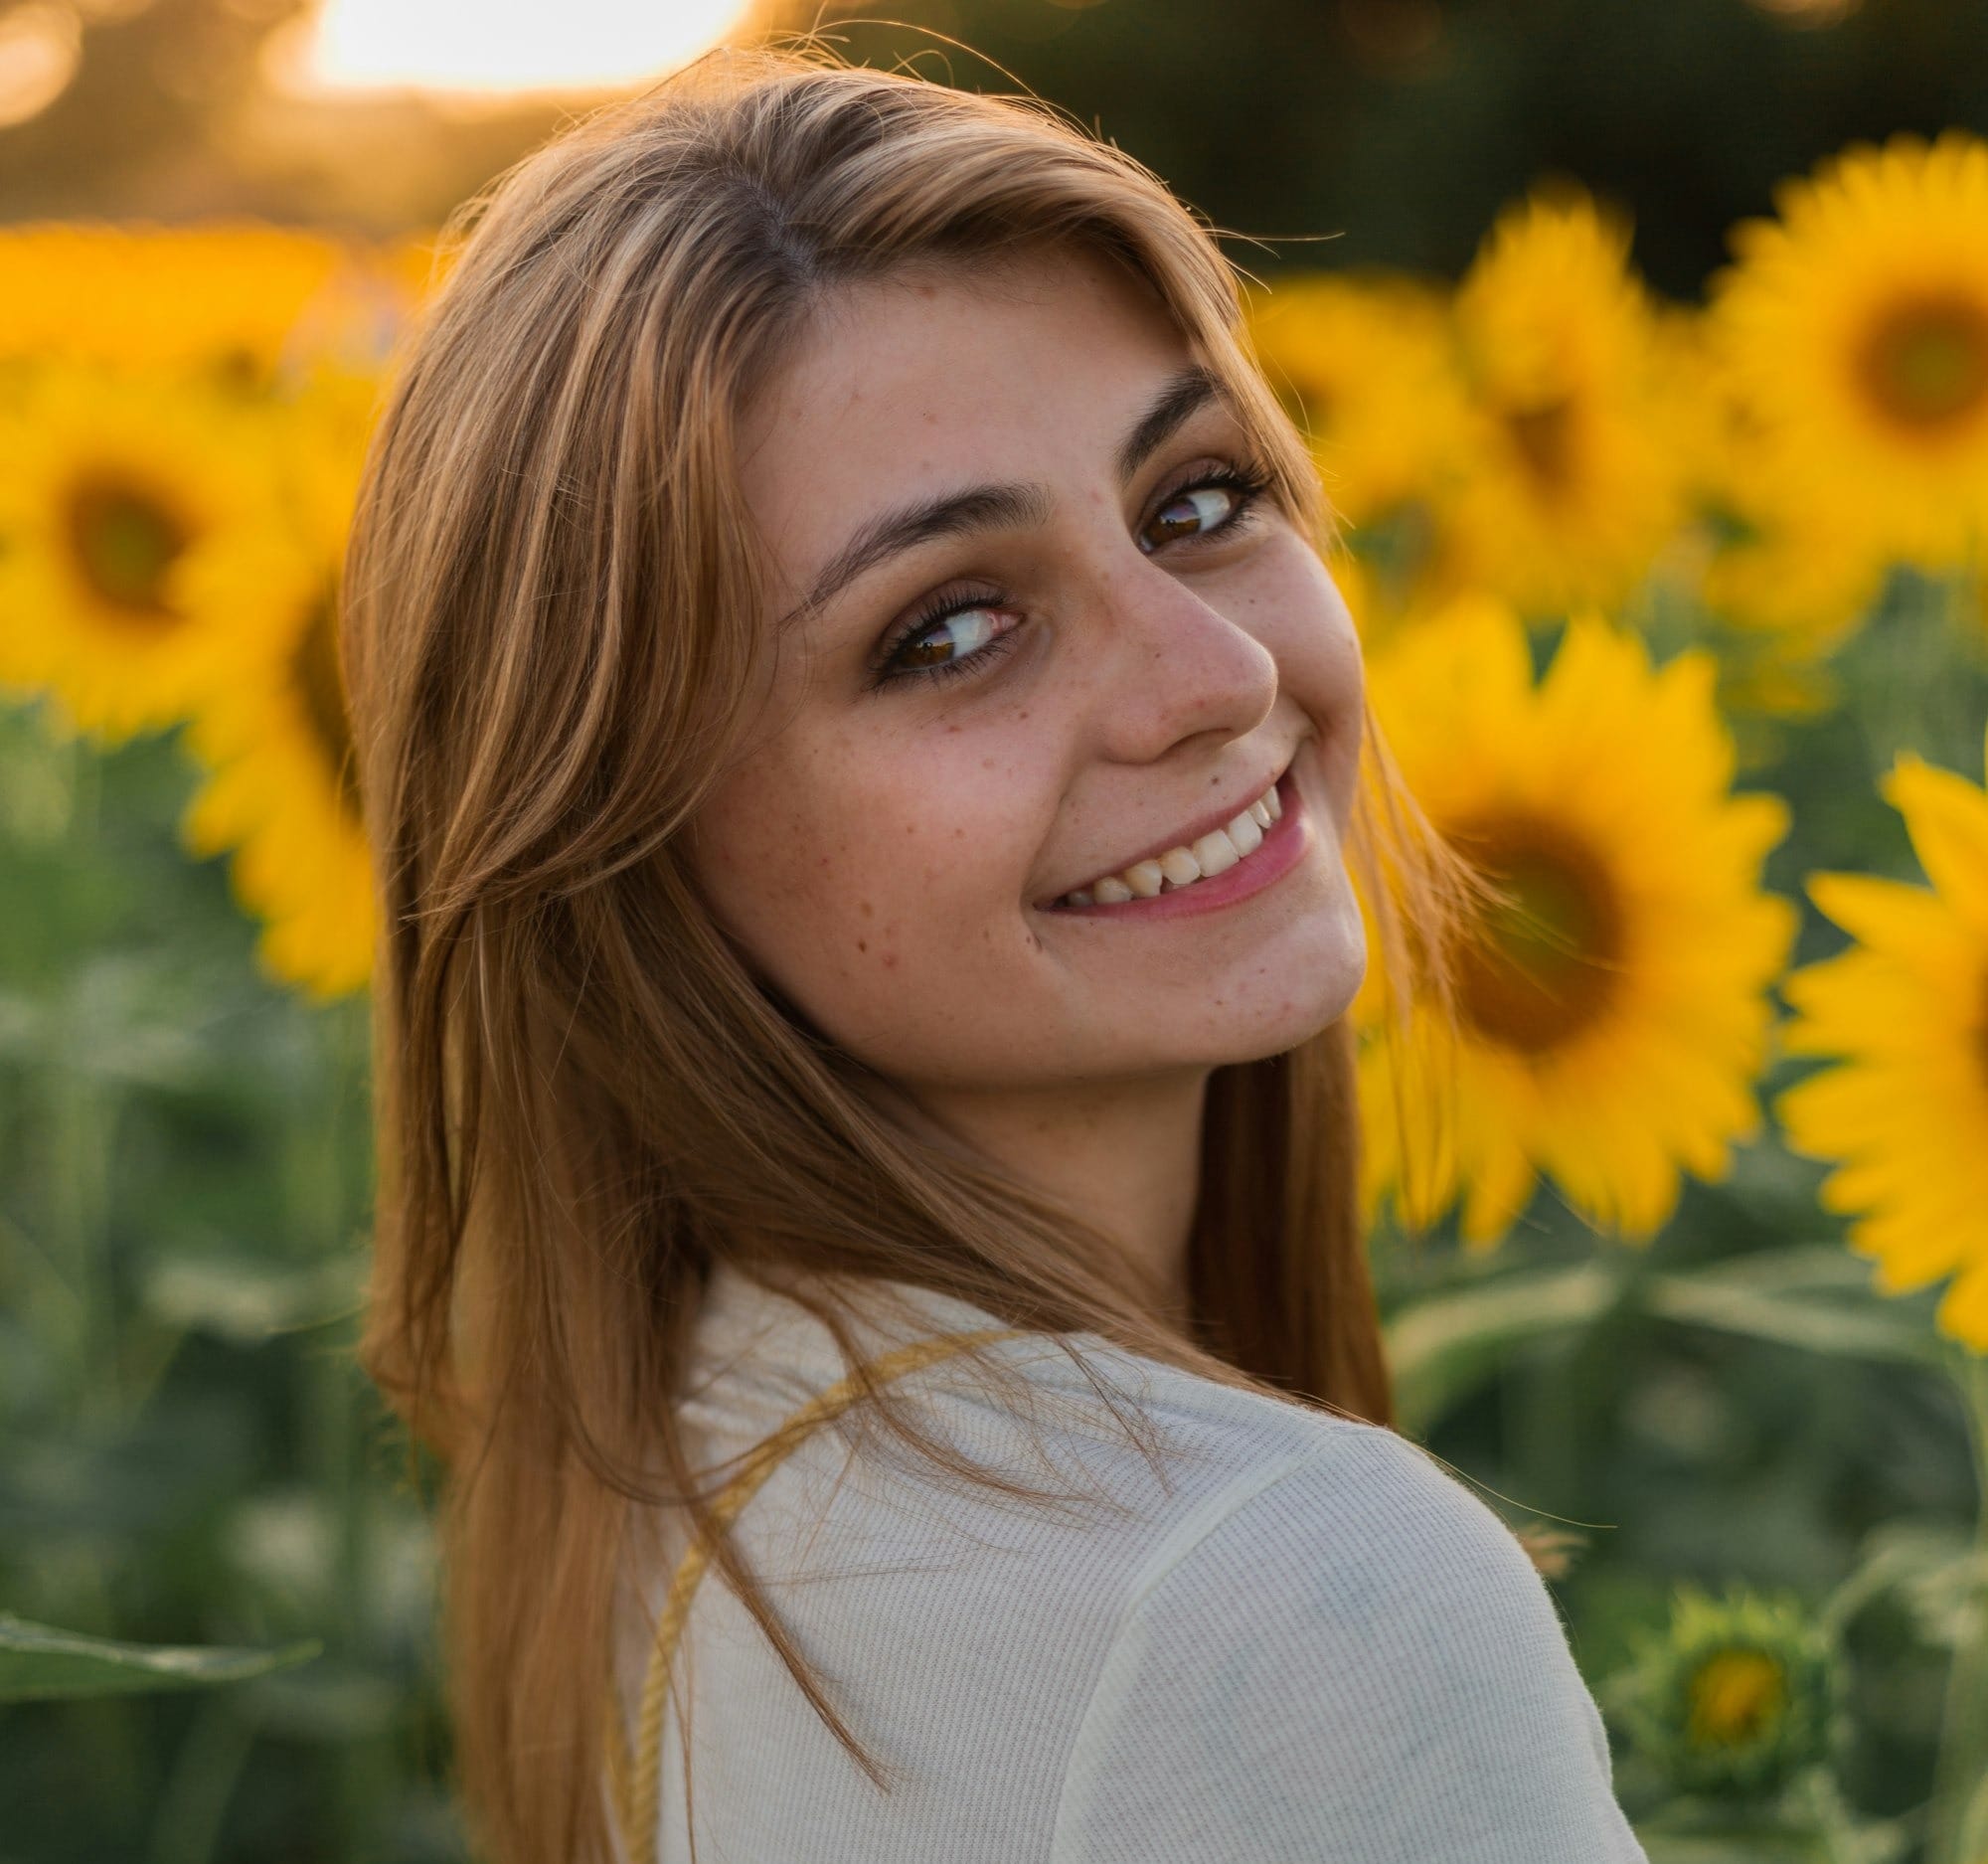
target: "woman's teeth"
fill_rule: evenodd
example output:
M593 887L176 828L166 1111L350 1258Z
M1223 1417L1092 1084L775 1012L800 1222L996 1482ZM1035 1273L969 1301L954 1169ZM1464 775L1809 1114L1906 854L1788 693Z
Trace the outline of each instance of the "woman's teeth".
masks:
M1052 903L1057 907L1114 905L1178 890L1222 873L1255 851L1271 823L1280 818L1283 807L1274 785L1225 826L1202 837L1193 844L1173 848L1155 859L1141 861L1119 874L1108 875Z

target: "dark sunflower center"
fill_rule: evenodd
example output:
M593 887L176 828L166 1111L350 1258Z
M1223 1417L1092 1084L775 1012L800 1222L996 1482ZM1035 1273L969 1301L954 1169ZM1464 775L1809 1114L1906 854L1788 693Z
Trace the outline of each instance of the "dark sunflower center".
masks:
M248 393L262 388L267 372L260 357L244 342L232 342L215 352L211 360L211 370L216 384L228 392Z
M1883 414L1907 427L1931 431L1956 424L1977 410L1988 396L1988 309L1971 299L1957 294L1921 297L1895 306L1873 326L1860 361L1864 387Z
M293 660L293 675L304 713L327 768L334 773L342 801L355 820L361 815L355 753L338 659L335 629L336 601L334 590L328 584L313 603Z
M1526 471L1547 491L1560 491L1573 484L1575 474L1573 397L1564 395L1523 407L1507 408L1503 413L1504 425Z
M1509 816L1451 829L1449 838L1508 898L1483 910L1459 955L1457 971L1461 1012L1482 1036L1529 1054L1552 1050L1584 1029L1611 1000L1623 948L1621 909L1612 880L1589 848L1553 823Z
M1692 1677L1689 1738L1695 1746L1733 1747L1749 1745L1767 1735L1784 1712L1787 1692L1782 1666L1769 1654L1756 1649L1735 1648L1713 1653Z
M165 574L190 541L189 529L150 488L111 477L89 477L74 487L67 513L71 548L83 580L100 600L134 618L160 624L179 618L164 594Z

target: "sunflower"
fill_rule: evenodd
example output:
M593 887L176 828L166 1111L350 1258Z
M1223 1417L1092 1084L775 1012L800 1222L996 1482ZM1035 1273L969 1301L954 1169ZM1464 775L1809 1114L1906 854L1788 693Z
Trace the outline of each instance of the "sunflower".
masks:
M81 223L33 223L0 231L0 355L54 357L143 369L195 370L237 387L265 387L276 375L304 318L334 290L351 265L344 247L323 235L251 223L221 222L179 229Z
M1880 553L1932 570L1964 562L1988 512L1988 143L1952 130L1931 143L1904 134L1880 148L1859 144L1826 161L1806 180L1784 184L1775 194L1778 219L1742 222L1730 236L1737 262L1713 280L1713 314L1740 386L1760 418L1766 471L1785 480L1793 499L1816 502Z
M1754 1137L1760 1120L1751 1088L1770 1028L1766 988L1781 968L1797 925L1792 904L1760 891L1759 863L1789 826L1786 805L1774 795L1730 793L1734 749L1712 699L1715 663L1695 648L1653 671L1644 642L1585 610L1572 619L1546 676L1536 686L1526 627L1507 603L1476 594L1394 639L1369 665L1374 708L1404 775L1434 827L1498 890L1452 954L1459 1022L1453 1038L1430 1004L1412 1003L1398 1033L1390 979L1375 965L1355 1002L1368 1132L1362 1190L1371 1217L1384 1194L1418 1229L1462 1199L1461 1234L1471 1248L1493 1247L1521 1215L1542 1171L1591 1223L1641 1241L1656 1233L1675 1208L1682 1168L1715 1180L1729 1169L1731 1143Z
M232 850L231 877L239 900L265 924L257 955L267 975L324 999L361 988L370 974L376 917L354 748L340 667L336 629L340 572L378 387L370 378L322 372L292 410L274 463L284 516L248 551L206 559L192 583L197 600L255 614L258 651L244 658L230 687L209 693L191 720L183 743L205 773L181 823L183 840L201 858Z
M1472 418L1467 470L1453 510L1479 581L1529 613L1559 613L1583 604L1615 605L1633 590L1682 516L1677 412L1668 396L1654 306L1628 262L1628 226L1572 187L1544 189L1498 218L1457 291L1453 317Z
M1988 1350L1988 795L1960 776L1905 752L1883 783L1883 793L1901 813L1931 889L1871 876L1816 873L1807 885L1815 904L1858 942L1843 953L1793 973L1782 992L1798 1015L1782 1034L1788 1053L1837 1057L1838 1062L1781 1094L1774 1107L1797 1151L1840 1162L1821 1187L1824 1207L1852 1216L1850 1247L1878 1264L1874 1284L1887 1294L1912 1291L1952 1274L1935 1316L1940 1331L1979 1350Z
M1793 1596L1765 1596L1733 1585L1717 1596L1686 1584L1673 1594L1669 1622L1661 1632L1640 1628L1633 1632L1634 1660L1603 1683L1599 1697L1620 1723L1632 1749L1679 1792L1752 1800L1779 1791L1806 1769L1832 1759L1850 1733L1843 1654L1831 1628Z
M1251 335L1266 374L1306 437L1352 549L1374 568L1377 602L1393 612L1458 590L1467 578L1453 527L1447 522L1447 489L1457 476L1466 427L1465 410L1451 349L1446 297L1437 287L1394 274L1316 272L1280 278L1268 289L1251 290L1246 305Z
M18 398L0 409L0 675L14 691L48 691L64 725L107 744L179 721L205 691L225 682L253 642L254 617L243 610L189 601L185 576L205 557L244 549L272 522L263 453L267 424L204 388L176 380L125 377L82 365L49 363L23 381Z

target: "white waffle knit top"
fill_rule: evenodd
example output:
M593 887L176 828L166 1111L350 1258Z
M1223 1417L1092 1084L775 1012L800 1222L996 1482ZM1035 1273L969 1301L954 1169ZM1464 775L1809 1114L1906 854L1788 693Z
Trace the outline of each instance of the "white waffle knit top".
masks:
M1474 1491L1397 1432L1230 1389L1084 1334L1079 1341L1120 1402L1138 1404L1164 1434L1164 1484L1057 1342L1032 1333L991 1348L1026 1373L1051 1461L1030 1453L1022 1422L952 1359L905 1375L893 1388L951 1443L1026 1482L1103 1496L1052 1507L956 1486L857 1417L815 1430L746 1502L732 1533L836 1707L895 1783L875 1785L816 1713L715 1567L693 1595L661 1729L656 1864L691 1864L680 1716L689 1699L690 1797L701 1864L1648 1864L1613 1792L1608 1740L1551 1593L1519 1541ZM706 1465L741 1453L850 1369L824 1328L796 1304L721 1269L707 1297L681 1416ZM684 1536L624 1572L617 1616L615 1689L633 1727L652 1632ZM932 1332L1003 1325L981 1308L918 1290ZM872 1352L918 1336L878 1324Z

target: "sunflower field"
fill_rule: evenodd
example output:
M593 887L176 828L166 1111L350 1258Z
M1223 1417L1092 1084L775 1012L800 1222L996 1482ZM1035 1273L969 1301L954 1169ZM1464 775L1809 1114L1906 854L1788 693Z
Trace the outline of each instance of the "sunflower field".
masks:
M1458 280L1321 267L1253 280L1245 304L1256 353L1309 439L1342 525L1332 567L1361 627L1375 709L1421 807L1496 889L1457 965L1458 1037L1372 970L1358 1001L1368 1204L1403 1430L1469 1473L1537 1550L1612 1733L1618 1793L1655 1864L1985 1864L1988 1843L1988 143L1961 131L1845 146L1729 233L1731 261L1687 304L1643 283L1621 214L1567 182L1509 203ZM393 349L442 269L431 242L368 245L248 222L173 227L40 221L0 230L0 1860L458 1859L431 1634L435 1586L424 1504L352 1354L370 1212L366 992L376 928L334 630L346 525Z

